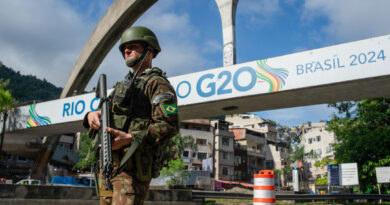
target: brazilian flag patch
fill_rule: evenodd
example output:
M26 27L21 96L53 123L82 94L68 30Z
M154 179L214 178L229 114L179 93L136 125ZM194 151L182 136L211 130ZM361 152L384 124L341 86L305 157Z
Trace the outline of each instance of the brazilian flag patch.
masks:
M168 105L164 105L164 109L167 115L173 114L177 114L178 112L177 105L175 104L170 104Z

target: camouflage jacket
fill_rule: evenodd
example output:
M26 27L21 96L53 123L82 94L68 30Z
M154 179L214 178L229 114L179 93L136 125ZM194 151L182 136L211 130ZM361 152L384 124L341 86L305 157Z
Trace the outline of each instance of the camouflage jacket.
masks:
M142 140L141 144L132 156L124 169L124 171L135 177L140 181L148 182L152 178L158 176L159 172L162 167L160 155L161 150L173 136L177 134L179 130L179 126L176 94L162 70L158 68L148 68L136 78L131 89L126 84L126 79L131 79L134 74L130 73L123 82L119 82L115 85L115 89L111 95L112 99L112 124L114 128L129 133L133 136L133 140ZM118 165L131 144L120 149L112 152L114 167ZM84 119L84 125L86 124Z

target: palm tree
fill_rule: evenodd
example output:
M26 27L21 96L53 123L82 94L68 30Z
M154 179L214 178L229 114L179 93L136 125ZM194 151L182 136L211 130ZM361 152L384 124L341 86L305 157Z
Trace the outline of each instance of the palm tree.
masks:
M304 161L305 161L310 158L316 158L318 157L316 153L313 150L309 152L305 152L304 146L302 146L297 148L296 148L294 152L292 154L291 152L290 158L292 162L297 161L301 161L303 165Z
M303 146L299 146L301 147L296 147L295 149L290 155L288 159L289 162L291 163L298 162L296 163L300 162L304 165L307 160L310 159L314 159L318 157L318 155L312 150L309 152L305 152L305 147ZM300 169L301 179L299 179L303 181L306 178L304 174L305 172L305 167L303 166ZM298 164L296 165L298 166ZM298 168L300 167L296 167Z
M9 115L9 112L13 110L16 106L17 105L17 101L13 98L11 94L8 90L4 90L3 87L5 87L3 83L1 81L0 83L1 87L0 88L0 116L2 117L3 123L1 135L0 147L0 151L1 153L3 149L2 149L5 132L6 125L6 121ZM9 83L4 83L7 84Z

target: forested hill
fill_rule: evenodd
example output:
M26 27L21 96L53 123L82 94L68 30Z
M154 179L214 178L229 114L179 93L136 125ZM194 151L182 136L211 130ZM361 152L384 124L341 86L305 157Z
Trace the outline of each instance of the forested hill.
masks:
M20 103L29 102L34 100L38 102L51 100L59 98L62 88L57 87L45 80L45 79L41 80L34 76L30 75L22 75L19 71L17 72L10 68L4 65L0 61L0 79L6 80L10 78L10 84L5 88L10 91L13 97Z

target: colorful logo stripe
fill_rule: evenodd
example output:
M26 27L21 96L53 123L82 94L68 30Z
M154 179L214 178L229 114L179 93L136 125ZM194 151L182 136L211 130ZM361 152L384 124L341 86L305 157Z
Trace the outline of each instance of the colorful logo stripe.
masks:
M256 74L259 79L266 82L270 85L269 92L275 92L281 90L285 84L285 80L288 76L288 70L283 68L273 68L266 64L267 59L263 59L265 60L259 60L257 61L256 70Z
M36 113L35 108L36 104L31 104L30 107L29 111L30 117L28 117L27 123L27 127L35 127L44 125L48 125L51 124L50 118L48 117L40 116Z

